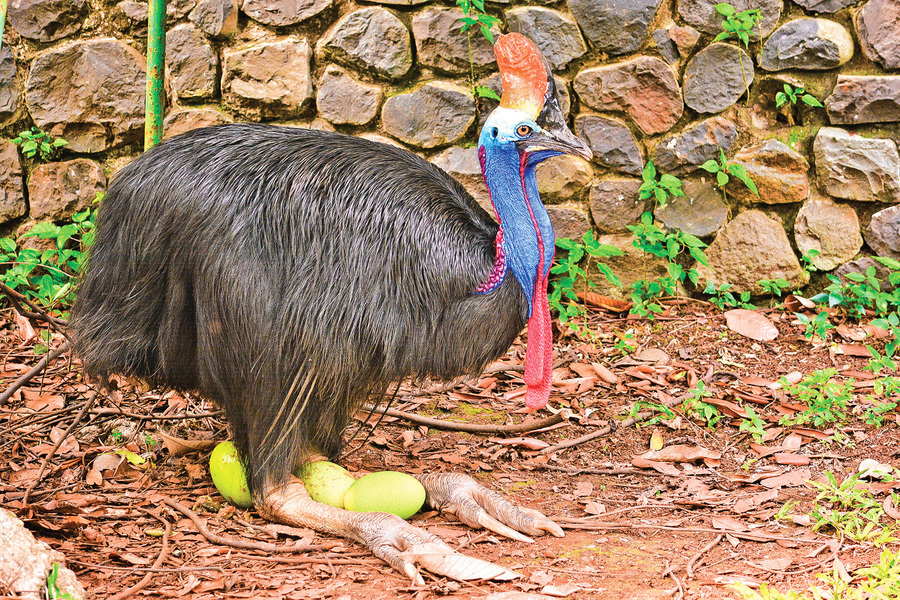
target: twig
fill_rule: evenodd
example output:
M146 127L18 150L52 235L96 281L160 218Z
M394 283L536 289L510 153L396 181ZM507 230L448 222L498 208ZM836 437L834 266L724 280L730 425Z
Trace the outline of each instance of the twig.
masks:
M220 417L224 415L224 411L217 411L213 412L173 415L155 415L151 414L147 415L132 413L116 407L105 407L92 410L90 414L97 415L119 415L135 419L147 421L179 420L204 418L211 417Z
M666 567L662 575L663 578L667 577L671 577L675 584L676 584L677 588L671 592L671 595L675 595L677 592L676 600L680 600L683 598L684 594L682 585L679 579L675 576L674 572L674 568L670 566L668 559L666 562Z
M156 560L151 568L154 569L159 569L168 554L169 537L171 533L171 523L161 516L151 511L143 510L148 514L159 520L164 524L165 528L162 541L162 548ZM148 571L140 581L131 587L108 598L108 600L124 600L130 597L148 585L154 575L154 571Z
M714 540L708 544L689 560L686 566L686 571L688 579L694 579L693 569L693 565L705 554L721 542L724 536L722 534L718 534Z
M538 453L541 455L549 454L557 451L563 449L579 445L608 434L610 433L612 429L611 425L606 425L606 426L591 433L572 440L568 440L552 446L543 449Z
M0 394L0 406L3 406L12 396L16 391L28 382L44 369L49 363L57 358L69 349L69 341L67 340L60 344L55 350L51 351L39 361L37 365L21 376Z
M49 462L53 457L60 446L69 436L77 424L81 421L96 399L98 392L94 390L88 397L84 405L78 414L63 434L54 445L48 454L44 457L37 475L26 490L22 501L23 505L28 505L29 496L42 478Z
M318 545L308 544L289 546L276 545L265 542L253 542L221 536L211 532L194 512L175 501L168 498L163 498L163 502L171 508L179 512L190 519L206 539L212 543L224 546L247 550L254 550L262 552L281 553L287 553L329 550L334 545Z
M507 425L488 425L460 423L435 419L393 409L381 410L366 404L363 409L378 412L382 412L387 416L399 418L420 425L442 430L481 434L498 434L523 433L564 422L564 418L560 413L541 420L530 420L519 424Z

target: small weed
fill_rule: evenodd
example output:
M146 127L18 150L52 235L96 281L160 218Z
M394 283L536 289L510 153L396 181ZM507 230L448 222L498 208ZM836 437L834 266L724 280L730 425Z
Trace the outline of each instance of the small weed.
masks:
M740 164L733 164L728 162L723 150L720 147L720 158L718 162L714 159L710 159L701 165L701 168L716 176L718 186L724 190L724 186L729 182L731 176L733 176L745 184L745 185L754 195L759 196L758 190L755 184L747 173L745 167Z
M27 158L34 158L36 155L41 160L46 162L52 159L61 148L67 145L66 141L60 138L52 139L50 135L33 126L30 130L21 132L12 142L18 146L20 146L23 153Z
M708 428L714 429L718 423L724 416L715 406L703 401L703 398L712 397L714 394L706 389L705 384L702 380L698 380L695 388L688 391L688 398L683 401L681 408L686 416L699 418L706 422Z
M762 443L765 432L766 423L762 419L748 403L744 408L748 418L742 420L739 426L739 430L750 434L757 443Z
M790 514L793 509L799 505L799 501L789 500L771 517L777 521L785 520L788 519Z
M637 344L634 339L633 332L629 330L628 332L622 333L616 332L617 341L614 344L614 348L620 352L624 356L629 354L637 349Z
M628 418L636 418L639 413L646 410L656 413L648 419L637 423L636 427L644 427L658 424L665 421L670 421L676 418L677 416L674 410L658 402L654 402L643 400L639 400L633 405L628 414Z
M486 13L485 9L484 0L457 0L456 4L463 12L465 16L460 19L463 23L462 31L467 32L472 26L477 26L486 39L493 44L494 40L491 28L501 23L500 19Z
M811 424L816 427L820 427L833 423L842 423L847 419L846 412L853 399L853 379L848 379L842 383L835 381L836 369L830 368L816 371L806 376L796 384L792 384L783 377L779 380L785 392L794 396L796 400L806 405L807 409L790 417L786 416L781 419L780 423L785 426Z
M729 291L732 286L731 284L723 284L717 287L712 281L708 281L703 293L709 295L709 302L717 307L721 310L737 307L751 309L756 308L750 301L751 293L748 291L742 292L739 297L735 297L733 293Z
M577 297L576 290L580 287L585 291L596 287L581 264L584 257L589 256L598 260L595 265L611 284L622 287L621 281L601 259L624 254L621 250L613 246L601 244L594 238L592 232L585 232L582 243L568 238L563 238L556 241L557 248L566 252L557 254L557 263L549 271L556 276L550 283L549 303L559 316L560 323L568 326L570 330L581 335L590 335L589 331L584 324L586 310Z
M816 107L823 107L823 104L814 96L806 92L804 86L799 86L795 88L788 83L784 83L783 88L784 91L776 93L775 99L777 108L784 106L797 105L798 100L809 106Z
M813 522L813 531L828 528L832 529L839 535L861 542L867 542L879 547L897 540L893 536L894 528L881 526L880 520L885 514L882 504L875 498L872 492L859 482L858 474L852 475L839 484L832 473L825 471L826 483L810 481L811 485L819 491L810 514Z
M16 240L9 237L0 239L0 262L8 268L0 274L0 279L8 286L47 308L66 308L74 299L75 276L88 256L86 250L93 242L95 222L95 210L88 209L74 215L71 223L60 225L47 222L39 223L22 237L36 237L40 239L53 241L53 247L44 250L20 246Z
M865 422L876 427L881 427L884 423L887 414L893 411L897 408L900 397L900 379L889 376L877 378L873 381L873 392L869 399L875 406L867 409L863 416ZM876 398L882 398L884 401L877 401Z
M781 297L783 293L791 287L789 282L781 277L776 279L763 279L756 282L762 287L764 291L777 297Z
M494 99L492 100L500 101L500 96L491 88L487 86L474 86L474 92L476 97Z
M652 160L648 160L642 172L642 176L643 182L639 189L639 199L646 200L653 196L660 206L664 206L670 197L684 197L683 185L681 180L674 176L667 174L661 174L657 180L657 170Z
M753 30L761 21L761 13L759 9L750 9L737 12L734 6L729 3L720 3L715 5L716 11L725 18L721 24L723 31L716 36L713 41L719 41L733 37L744 43L745 47L749 48L750 36Z
M826 339L827 331L835 327L830 323L827 311L820 311L816 316L811 319L806 315L799 313L794 313L801 324L805 325L806 329L804 335L806 339L810 339L817 337L822 340Z

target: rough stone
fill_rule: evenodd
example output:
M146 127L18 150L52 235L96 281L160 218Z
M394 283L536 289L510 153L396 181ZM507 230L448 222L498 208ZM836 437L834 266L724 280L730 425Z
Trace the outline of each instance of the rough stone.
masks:
M857 0L795 0L796 4L810 11L818 13L833 13L853 4L857 4Z
M720 42L711 44L697 53L686 66L683 80L684 86L684 103L699 113L718 113L734 104L747 90L754 77L753 61L744 50L734 45Z
M10 26L23 37L42 42L50 42L64 38L80 31L83 22L88 13L90 6L87 0L10 0L7 9L7 18Z
M589 200L590 211L597 231L602 234L613 233L623 233L627 231L626 227L638 221L647 208L648 202L639 198L639 188L642 182L632 178L615 178L598 181L591 186Z
M676 45L680 55L684 57L688 56L699 40L701 33L695 29L689 26L674 26L668 29L669 36Z
M119 10L129 19L134 22L143 26L143 30L146 31L149 11L149 5L147 1L131 0L124 0L116 5ZM197 4L197 0L167 0L166 7L167 24L173 24L182 18L195 8Z
M803 201L809 196L810 186L807 173L810 165L804 157L779 140L770 139L761 143L741 149L730 162L743 165L746 169L747 174L757 187L760 196L754 195L747 186L736 177L732 177L727 185L727 194L737 200L747 202L761 202L767 204L783 204Z
M313 98L313 89L310 70L310 48L307 41L288 38L277 42L259 44L248 48L225 52L222 83L223 99L243 114L254 118L293 117L298 116L310 105Z
M675 175L682 175L697 170L707 160L718 158L720 149L727 153L737 138L737 128L733 122L721 116L714 116L698 123L679 134L663 138L653 150L652 159L659 171Z
M401 6L415 6L423 4L428 2L431 0L378 0L378 3L381 4Z
M861 49L870 60L880 63L886 69L900 69L900 0L869 0L856 15L855 22Z
M788 69L824 70L838 67L846 63L852 58L854 51L854 44L849 32L841 25L833 21L820 18L799 18L788 22L776 29L763 45L758 64L763 70L776 71Z
M317 51L324 56L347 66L366 70L387 78L396 79L403 77L412 67L412 47L409 30L398 18L384 8L378 7L367 7L349 13L334 25L317 45Z
M838 277L846 285L851 281L846 277L850 273L857 273L865 275L870 268L874 268L874 276L882 282L882 291L891 291L896 288L888 283L888 278L891 271L885 266L870 256L862 256L859 258L848 262L840 266L834 271L834 275Z
M468 90L451 83L439 81L432 81L412 92L396 95L386 100L382 109L382 123L386 132L406 143L423 148L430 148L453 143L462 137L475 120L475 107L474 98Z
M658 29L653 32L654 42L662 57L667 63L674 64L680 57L677 46L670 36L668 30L664 29Z
M652 135L668 131L682 116L684 105L680 88L671 69L664 61L656 57L641 56L615 64L583 70L576 75L574 83L575 90L583 103L592 108L603 111L624 111L646 135Z
M824 102L830 122L834 124L852 124L890 122L900 121L900 75L888 76L851 76L839 75L837 83L832 93Z
M466 148L454 146L441 152L432 158L431 162L449 174L462 184L465 188L475 199L491 216L496 216L482 172L476 147Z
M717 35L723 31L721 26L724 19L715 9L720 0L677 0L677 11L684 21L704 33L712 35ZM775 28L780 18L783 8L783 0L735 0L731 2L737 13L749 9L759 9L762 17L760 27L755 27L750 37L754 40L759 40L760 28L763 37L768 36Z
M588 50L575 21L571 16L548 8L531 6L514 8L506 11L507 28L511 32L519 32L535 42L553 70L563 69L570 63L584 55Z
M664 259L649 254L633 246L633 237L630 232L599 235L597 239L600 244L610 245L622 251L622 255L604 258L603 262L620 278L622 284L620 288L608 282L604 276L592 268L589 272L589 277L596 285L598 293L614 298L627 299L632 286L638 280L651 281L668 275L667 263Z
M536 170L538 188L542 201L546 204L578 199L593 179L593 170L588 162L578 157L569 155L560 155L549 159L539 164Z
M459 8L435 7L431 6L414 15L412 21L412 29L416 45L417 59L420 64L451 74L468 74L470 70L470 50L469 42L471 38L471 59L476 71L496 63L491 43L480 32L470 35L462 30L463 24L460 19L464 16Z
M812 264L821 271L830 271L856 256L863 244L859 221L856 213L851 206L838 204L829 198L809 198L800 209L794 223L794 235L797 246L802 255L813 249L819 253L812 258Z
M71 218L74 214L87 208L99 193L106 189L106 178L99 164L89 159L79 158L63 162L52 162L40 165L33 170L28 182L30 217L36 220L49 220L58 221Z
M18 147L9 140L0 140L0 223L4 223L23 215L26 209L26 204L24 188L23 171L18 152Z
M14 116L20 105L21 94L16 79L17 71L16 62L9 48L4 45L0 50L0 122L4 121Z
M684 197L673 197L663 206L656 209L654 217L670 229L676 230L702 238L713 235L723 227L727 221L729 209L723 200L721 191L707 178L690 178L683 182Z
M594 48L598 51L613 55L625 54L637 50L646 38L649 28L660 5L662 0L567 0L568 7Z
M26 105L36 125L54 136L67 139L69 151L89 153L99 152L122 143L139 139L143 129L146 80L146 63L142 55L133 48L120 41L112 39L97 39L70 44L58 49L49 50L37 56L32 63L26 84Z
M733 293L749 292L759 294L765 293L763 289L757 282L761 279L786 279L794 289L807 284L809 278L802 268L790 245L787 235L781 223L756 210L749 210L740 214L723 228L705 251L710 267L699 264L694 265L702 280L711 281L716 285L731 284Z
M244 0L241 8L242 12L252 19L266 25L281 27L294 25L312 17L333 6L333 0Z
M639 175L643 168L643 159L637 141L634 136L625 124L616 120L596 115L580 115L575 119L576 134L587 142L593 153L593 160L598 164L633 175Z
M877 138L863 138L838 128L824 127L819 130L813 145L818 185L825 192L834 197L861 201L900 202L900 156L896 145L892 140Z
M217 110L211 109L188 109L172 113L167 116L164 121L164 138L166 139L186 132L197 128L221 124L232 122L232 119L227 115Z
M900 206L891 206L872 215L871 219L865 230L865 241L874 252L879 256L887 257L900 260Z
M591 225L588 215L580 205L572 204L565 205L554 205L546 207L554 232L556 239L569 238L575 240L581 240L585 233L591 232Z
M334 124L342 124L363 125L370 122L377 115L383 96L382 88L377 85L367 84L356 81L344 70L334 65L329 65L326 69L320 82L316 96L316 104L319 115Z
M179 98L212 98L216 92L218 65L218 56L199 29L190 24L182 24L166 32L166 65L170 73L170 81Z
M238 0L198 0L196 7L189 13L189 19L203 31L212 37L221 39L232 35L237 31L238 19Z

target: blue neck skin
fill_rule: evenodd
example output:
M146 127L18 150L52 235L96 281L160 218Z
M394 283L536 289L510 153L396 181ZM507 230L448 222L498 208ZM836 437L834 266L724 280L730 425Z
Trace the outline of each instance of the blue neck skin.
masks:
M549 216L539 197L535 173L537 163L560 153L552 151L543 151L525 155L524 165L516 145L491 136L486 124L479 142L479 150L484 174L494 207L503 230L503 248L507 265L512 271L527 298L529 307L527 317L531 316L536 285L539 279L547 278L555 252L555 238Z

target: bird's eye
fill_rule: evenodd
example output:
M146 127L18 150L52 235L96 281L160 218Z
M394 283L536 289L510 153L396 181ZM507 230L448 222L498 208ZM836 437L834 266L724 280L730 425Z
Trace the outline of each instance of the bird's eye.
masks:
M498 128L494 127L491 132L492 137L496 138L497 137L499 132Z
M526 137L530 135L533 131L532 127L526 124L522 124L517 127L516 132L520 137Z

